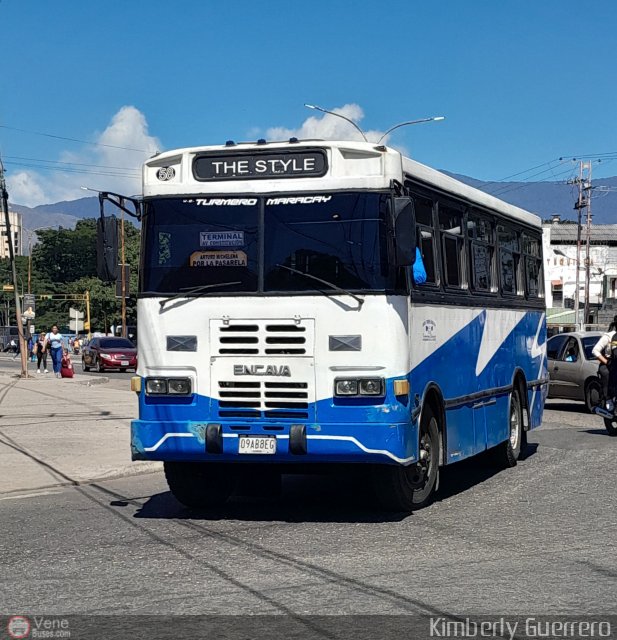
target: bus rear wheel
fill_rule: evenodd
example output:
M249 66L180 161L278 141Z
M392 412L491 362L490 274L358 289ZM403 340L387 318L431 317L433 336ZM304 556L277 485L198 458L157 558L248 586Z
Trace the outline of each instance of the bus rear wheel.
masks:
M190 508L201 508L216 507L225 504L235 488L237 478L228 465L220 464L192 462L164 462L164 470L167 482L171 492L178 501Z
M432 500L438 484L439 470L439 431L437 419L429 406L424 409L420 430L419 451L419 460L417 464L413 464L405 467L401 466L379 465L374 469L375 477L375 489L379 503L385 510L399 512L409 512L427 506Z
M526 435L523 430L523 411L519 389L514 389L510 396L510 400L508 430L508 439L495 447L491 451L492 457L492 461L497 467L507 468L516 466L523 447L526 440Z

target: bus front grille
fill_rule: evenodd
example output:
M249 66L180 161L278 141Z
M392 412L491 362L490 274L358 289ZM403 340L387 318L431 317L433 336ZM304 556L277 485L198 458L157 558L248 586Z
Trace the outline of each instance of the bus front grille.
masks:
M291 320L256 320L252 321L242 320L213 320L211 329L212 351L212 356L237 356L241 355L262 356L286 356L291 355L300 356L313 355L313 320L301 319L297 321Z
M219 416L223 418L256 418L279 419L308 419L309 399L308 382L232 381L219 381L218 385L219 407Z

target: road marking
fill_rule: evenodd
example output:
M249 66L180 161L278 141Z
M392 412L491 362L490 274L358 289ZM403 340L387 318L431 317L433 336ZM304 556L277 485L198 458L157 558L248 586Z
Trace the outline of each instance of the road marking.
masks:
M27 498L48 495L52 495L57 494L62 492L60 491L43 491L41 492L36 492L11 496L0 497L0 501L6 500L10 500Z

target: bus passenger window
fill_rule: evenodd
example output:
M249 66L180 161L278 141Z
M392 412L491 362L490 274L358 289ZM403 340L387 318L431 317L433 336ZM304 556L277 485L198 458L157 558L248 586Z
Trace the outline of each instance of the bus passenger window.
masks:
M544 297L544 289L542 265L540 239L531 237L527 234L523 234L522 238L524 258L525 274L525 281L528 297Z
M460 288L463 286L462 269L462 252L464 240L462 230L462 213L444 206L439 206L439 223L441 231L443 257L446 286Z
M499 259L501 282L501 289L503 293L513 295L518 295L521 289L519 275L520 249L518 235L512 230L502 225L497 225L498 235Z
M493 272L493 258L494 254L493 241L493 230L490 222L487 220L478 216L470 215L468 219L467 229L470 243L469 247L472 277L472 282L473 290L480 292L488 292L495 291Z
M414 196L414 201L417 230L417 243L423 262L426 275L425 284L437 284L436 260L435 249L435 235L433 221L433 201L429 199L417 196Z
M419 248L422 258L426 275L426 283L430 283L434 284L438 281L436 279L435 262L434 239L434 234L432 230L428 230L424 228L419 227L418 230Z

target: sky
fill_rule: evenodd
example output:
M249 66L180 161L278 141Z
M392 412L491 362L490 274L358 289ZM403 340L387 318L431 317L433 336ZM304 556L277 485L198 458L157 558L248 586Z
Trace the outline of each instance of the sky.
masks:
M437 168L492 182L521 172L517 179L564 180L575 171L572 158L614 153L594 165L594 178L617 175L617 72L617 1L600 0L583 3L566 0L310 0L175 0L89 0L0 0L0 154L5 165L10 201L29 206L84 197L81 186L133 194L140 193L139 165L156 151L236 140L278 139L292 135L355 139L358 133L343 120L305 109L306 102L348 115L374 138L398 122L443 115L446 120L400 128L386 140L415 159Z

